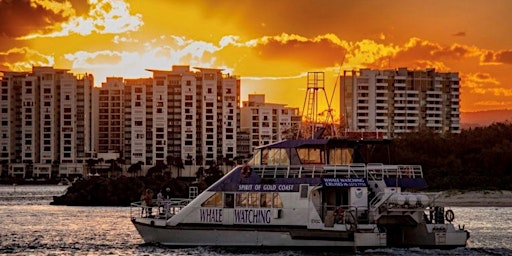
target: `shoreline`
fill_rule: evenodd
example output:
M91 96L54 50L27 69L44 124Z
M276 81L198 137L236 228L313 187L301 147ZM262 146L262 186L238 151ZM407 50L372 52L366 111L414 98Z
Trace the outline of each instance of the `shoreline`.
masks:
M441 195L436 199L436 203L441 206L462 207L512 207L512 191L504 190L483 190L473 191L451 190L446 190L444 191L440 191Z

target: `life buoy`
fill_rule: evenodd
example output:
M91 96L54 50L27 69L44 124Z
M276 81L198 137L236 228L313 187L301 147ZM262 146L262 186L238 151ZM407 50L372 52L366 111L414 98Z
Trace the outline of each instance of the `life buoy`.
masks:
M247 178L251 176L252 171L250 166L248 165L244 165L246 166L243 166L241 171L241 175L243 178Z
M339 224L343 223L344 213L344 211L342 207L337 207L334 212L334 217L335 223Z
M445 219L449 222L451 223L454 219L454 212L451 210L447 210L445 213Z

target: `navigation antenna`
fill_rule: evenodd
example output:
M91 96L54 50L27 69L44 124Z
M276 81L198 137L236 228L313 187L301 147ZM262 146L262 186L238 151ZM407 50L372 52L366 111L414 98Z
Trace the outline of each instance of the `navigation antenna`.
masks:
M332 119L332 110L325 89L325 72L307 72L307 88L305 100L304 102L302 115L304 119L304 126L300 131L302 137L315 139L316 138L320 138L325 130L329 127L325 126L329 123L329 119ZM319 90L323 92L328 109L319 113L318 110L318 105L319 103L318 98ZM318 116L326 115L326 120L324 124L319 123ZM331 132L335 129L331 128Z

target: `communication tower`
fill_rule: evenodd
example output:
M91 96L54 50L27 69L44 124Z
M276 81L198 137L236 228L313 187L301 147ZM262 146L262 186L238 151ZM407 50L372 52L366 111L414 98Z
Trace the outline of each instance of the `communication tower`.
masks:
M328 128L328 124L333 121L332 112L325 89L325 72L307 72L307 89L302 112L303 122L302 127L300 130L300 136L304 138L317 138L321 137L324 131ZM323 95L328 109L321 112L319 112L319 94ZM320 123L319 117L324 116L327 118ZM332 133L334 131L334 127L329 127Z

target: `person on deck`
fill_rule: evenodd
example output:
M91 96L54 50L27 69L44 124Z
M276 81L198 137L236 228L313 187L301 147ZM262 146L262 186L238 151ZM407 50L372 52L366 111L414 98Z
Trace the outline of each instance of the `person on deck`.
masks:
M163 192L163 198L164 212L165 214L169 213L169 209L171 202L171 189L168 187L167 186Z
M157 195L157 200L158 214L161 214L162 212L161 208L163 207L164 203L164 197L162 192L162 188Z
M154 194L152 190L151 189L147 189L146 192L145 201L147 208L147 215L150 216L152 215L153 197Z
M148 190L144 189L140 198L142 210L141 211L141 216L142 218L147 207L146 202L147 193L146 191Z

